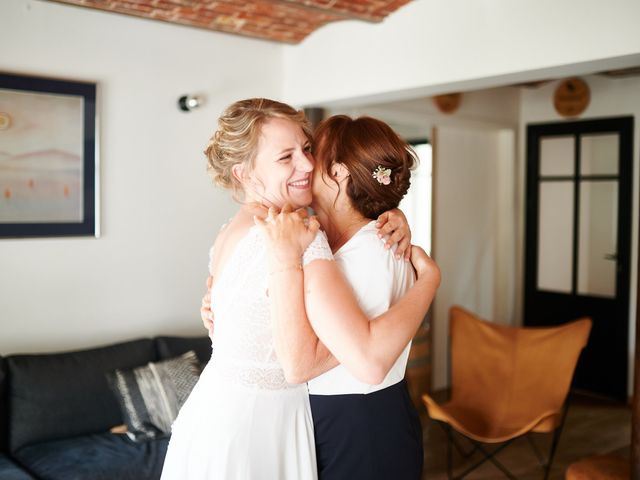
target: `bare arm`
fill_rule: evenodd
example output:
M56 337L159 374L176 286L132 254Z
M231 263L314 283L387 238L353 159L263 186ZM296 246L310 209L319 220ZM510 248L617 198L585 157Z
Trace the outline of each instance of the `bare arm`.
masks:
M269 291L272 325L276 353L285 373L286 380L291 383L302 383L323 373L338 365L338 361L319 340L305 316L303 274L301 261L302 253L313 239L318 230L319 225L315 219L309 219L310 228L303 225L303 220L307 217L306 210L299 210L295 213L296 217L277 215L272 208L268 214L268 224L259 218L255 220L271 240L277 239L281 248L271 249L270 254L271 263ZM292 212L288 205L282 211L286 213ZM293 282L288 286L288 278L294 278Z
M334 262L312 262L305 271L305 301L307 316L315 332L340 362L359 380L373 385L382 382L400 354L415 334L428 310L440 282L440 274L437 265L418 247L412 247L412 257L418 262L422 262L418 279L412 288L393 306L386 312L370 321L360 308L346 280Z
M300 254L308 244L308 235L303 243L298 240L304 237L302 223L289 216L288 222L282 220L286 217L273 215L270 224L261 223L271 240L272 272L269 285L277 353L289 381L301 382L314 377L334 366L336 361L328 356L327 347L348 370L361 381L372 384L380 383L415 333L428 309L439 284L440 275L436 265L421 249L415 248L413 254L419 276L417 282L401 300L387 312L370 322L352 294L351 288L333 261L316 260L304 268L304 277L300 269L291 267L299 264Z
M303 383L337 366L339 363L331 353L319 340L308 321L300 322L296 320L300 316L300 312L304 312L304 296L302 290L302 282L299 282L300 292L294 292L281 288L276 288L280 284L276 281L276 287L270 292L271 300L271 319L295 320L287 322L273 322L274 337L276 352L285 372L286 379L290 383ZM213 337L214 323L214 314L211 307L211 294L212 276L207 276L207 290L202 300L200 312L203 324L209 333L209 337ZM302 273L297 267L291 274Z
M383 213L376 219L376 226L379 238L387 237L384 248L389 249L396 244L395 255L398 259L402 257L408 261L411 256L411 231L405 215L400 209L396 208Z
M271 274L269 285L272 324L277 355L285 373L286 380L291 383L303 383L333 368L339 364L337 360L319 339L306 317L304 293L304 278L303 269L295 268L275 272ZM324 260L317 260L312 263L335 263Z

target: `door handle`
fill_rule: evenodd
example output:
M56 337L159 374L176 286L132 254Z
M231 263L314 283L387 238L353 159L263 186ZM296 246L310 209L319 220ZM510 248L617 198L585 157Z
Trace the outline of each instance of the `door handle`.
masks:
M618 256L617 253L608 253L610 254L605 254L603 258L606 260L617 261Z

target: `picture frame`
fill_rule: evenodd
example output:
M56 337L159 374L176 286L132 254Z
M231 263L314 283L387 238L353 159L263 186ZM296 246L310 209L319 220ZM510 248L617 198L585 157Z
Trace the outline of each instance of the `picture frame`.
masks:
M83 236L99 237L99 187L97 109L97 83L32 76L0 72L0 238Z

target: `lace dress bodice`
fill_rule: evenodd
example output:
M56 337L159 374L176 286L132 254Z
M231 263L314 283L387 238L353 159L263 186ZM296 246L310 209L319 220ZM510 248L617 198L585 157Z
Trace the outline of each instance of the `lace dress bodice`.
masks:
M211 367L216 374L228 381L252 388L275 390L286 389L294 386L287 383L282 369L276 355L272 333L268 292L268 262L266 241L256 226L252 227L238 244L219 274L211 291L212 310L215 314L215 328L212 340L212 348ZM316 259L333 259L325 234L320 231L304 253L303 264L305 265Z

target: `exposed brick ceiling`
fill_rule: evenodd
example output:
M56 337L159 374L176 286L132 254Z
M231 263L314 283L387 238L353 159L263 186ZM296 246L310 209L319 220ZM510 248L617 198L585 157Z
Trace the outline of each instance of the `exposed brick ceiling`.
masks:
M298 43L315 30L330 22L349 19L371 22L380 22L388 15L412 0L251 0L247 1L235 0L50 0L57 2L169 22L173 23L274 41L290 43Z

